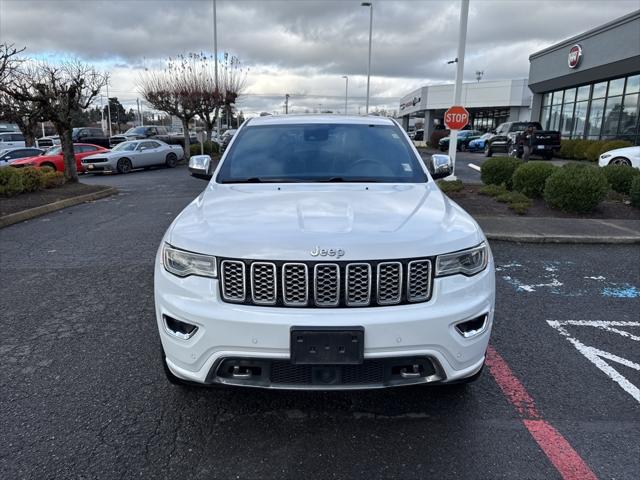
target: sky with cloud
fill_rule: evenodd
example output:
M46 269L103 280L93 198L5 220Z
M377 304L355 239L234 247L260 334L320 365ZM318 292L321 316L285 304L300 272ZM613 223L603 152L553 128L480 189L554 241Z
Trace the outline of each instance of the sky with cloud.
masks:
M285 93L291 94L290 107L295 112L344 109L345 74L349 77L350 114L364 109L368 43L369 11L359 0L217 0L218 51L236 55L249 70L246 91L238 105L247 114L282 111ZM27 54L52 59L78 57L111 73L110 96L117 96L127 105L134 105L137 97L136 82L141 68L157 68L168 57L185 52L213 52L213 0L0 0L0 41L27 47ZM484 71L484 80L528 77L528 55L558 41L577 34L640 8L640 0L470 0L465 80L474 82L477 69ZM456 66L445 63L456 56L460 5L458 1L418 0L374 0L371 99L373 108L397 109L399 97L422 85L453 82Z

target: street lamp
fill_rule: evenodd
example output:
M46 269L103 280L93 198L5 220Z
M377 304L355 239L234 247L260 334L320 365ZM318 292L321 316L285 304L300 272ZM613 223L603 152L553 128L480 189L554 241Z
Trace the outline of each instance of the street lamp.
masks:
M345 85L345 107L344 114L347 115L348 96L348 76L344 75L341 77L344 78L346 82Z
M366 112L368 115L369 109L370 87L371 61L372 37L372 30L373 8L373 4L370 0L369 2L362 2L360 6L369 7L370 11L370 17L369 40L368 60L367 81L366 106Z

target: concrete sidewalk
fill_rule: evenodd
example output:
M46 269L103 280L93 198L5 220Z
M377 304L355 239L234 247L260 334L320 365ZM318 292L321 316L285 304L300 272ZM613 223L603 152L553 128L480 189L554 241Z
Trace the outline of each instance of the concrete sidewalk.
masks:
M619 244L640 243L640 220L613 220L562 218L532 217L499 217L475 216L475 220L479 223L488 239L540 243L590 243Z

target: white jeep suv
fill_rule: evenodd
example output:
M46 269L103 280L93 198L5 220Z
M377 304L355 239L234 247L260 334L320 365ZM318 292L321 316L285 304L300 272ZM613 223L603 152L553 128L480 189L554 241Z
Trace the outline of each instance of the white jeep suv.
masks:
M404 131L391 119L367 116L289 116L252 118L241 126L214 172L208 156L192 157L190 171L213 178L203 192L177 216L160 243L155 266L155 303L165 371L171 382L295 389L356 389L471 381L479 376L484 363L494 312L495 286L493 258L485 237L475 221L441 192L434 180L450 174L451 162L446 155L433 155L427 169Z

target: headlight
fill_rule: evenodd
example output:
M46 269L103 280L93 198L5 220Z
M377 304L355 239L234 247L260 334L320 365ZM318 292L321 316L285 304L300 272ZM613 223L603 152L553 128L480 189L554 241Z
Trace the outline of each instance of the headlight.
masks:
M166 244L163 246L163 263L165 270L179 277L185 277L190 275L194 275L215 278L217 275L216 258L212 256L199 254L176 249Z
M488 261L489 252L486 243L482 244L474 248L453 253L438 256L436 260L436 267L435 276L444 276L456 274L462 274L468 276L475 275L486 268Z
M600 157L600 159L604 159L608 158L612 156L611 154L605 154L607 153L603 154Z

